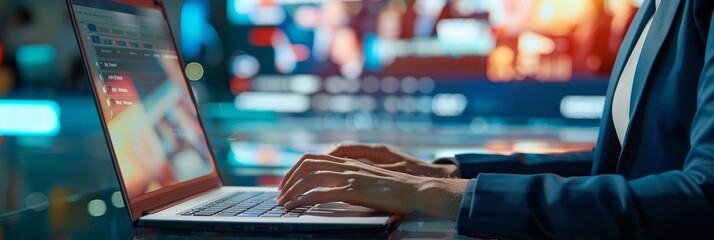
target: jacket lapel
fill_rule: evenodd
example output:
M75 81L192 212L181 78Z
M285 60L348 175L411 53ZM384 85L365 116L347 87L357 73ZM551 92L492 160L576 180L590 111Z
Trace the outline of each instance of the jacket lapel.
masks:
M617 168L619 173L623 169L624 163L623 155L628 145L628 137L633 129L632 126L637 124L636 118L642 107L642 103L641 99L650 76L658 54L663 46L667 36L672 28L672 24L677 14L681 1L679 0L663 0L660 4L652 21L652 26L646 38L635 73L630 104L630 120L625 137L620 157L620 162ZM654 8L655 1L648 1L648 8ZM649 20L646 16L642 23L645 24ZM641 33L641 29L638 31Z
M655 0L649 0L644 2L644 4L635 16L630 27L630 31L628 31L618 52L611 76L609 88L610 97L613 97L615 88L632 51L648 20L655 13Z
M619 143L617 139L612 120L612 107L614 92L625 65L635 45L637 40L649 19L655 11L654 0L650 1L645 1L641 8L636 14L624 39L621 45L611 74L607 92L607 96L601 121L600 130L596 149L595 150L593 168L592 174L615 173L619 162L619 157L622 151Z
M631 119L632 119L639 105L644 88L649 77L657 56L661 49L671 28L681 1L677 0L666 0L661 2L659 9L652 23L652 28L649 32L642 51L635 74L635 80L633 84L630 109Z

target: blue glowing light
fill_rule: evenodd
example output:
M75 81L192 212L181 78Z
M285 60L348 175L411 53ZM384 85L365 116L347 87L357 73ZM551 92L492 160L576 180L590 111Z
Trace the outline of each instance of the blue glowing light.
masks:
M381 43L380 39L376 34L372 33L367 33L364 39L364 44L365 64L365 68L372 70L380 70L385 64L381 56L383 53L381 52L380 43Z
M186 59L194 59L198 58L201 52L201 47L204 42L204 38L205 36L204 31L207 25L208 7L206 1L200 0L188 0L184 2L181 11L181 22L180 26L181 32L181 48L183 55Z
M11 136L55 136L59 133L60 129L59 119L60 115L60 107L55 101L47 100L0 100L0 135Z
M42 65L53 64L56 58L56 52L54 47L50 45L23 45L17 49L16 56L17 63L21 66L35 66Z

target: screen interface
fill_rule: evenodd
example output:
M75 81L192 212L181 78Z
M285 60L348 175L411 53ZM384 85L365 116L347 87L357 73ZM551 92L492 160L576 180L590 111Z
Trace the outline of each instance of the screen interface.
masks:
M209 149L176 52L167 23L161 11L99 1L74 1L73 6L85 56L90 66L88 70L92 76L92 83L102 114L128 196L131 198L209 174L214 170Z

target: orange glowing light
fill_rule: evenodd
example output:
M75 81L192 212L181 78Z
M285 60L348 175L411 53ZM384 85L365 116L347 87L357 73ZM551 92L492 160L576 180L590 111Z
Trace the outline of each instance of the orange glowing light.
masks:
M541 69L548 67L543 65L543 59L542 55L554 53L555 47L555 43L552 39L531 31L526 31L520 35L518 42L518 57L516 61L516 66L517 72L524 76L536 76Z
M559 36L563 36L568 34L580 24L588 19L597 16L596 7L594 1L570 0L542 0L537 3L535 8L536 10L526 23L528 23L530 29Z
M526 31L520 35L518 45L518 50L520 54L548 54L552 53L555 49L555 43L552 39L530 31Z
M4 67L0 66L0 96L1 96L8 92L12 87L13 86L15 77L11 69Z
M274 0L260 0L259 5L264 7L268 7L277 5L276 1Z
M515 57L514 51L510 48L506 46L500 46L495 49L488 58L487 74L488 79L494 82L507 82L512 80L515 76L515 71L513 68L513 64Z

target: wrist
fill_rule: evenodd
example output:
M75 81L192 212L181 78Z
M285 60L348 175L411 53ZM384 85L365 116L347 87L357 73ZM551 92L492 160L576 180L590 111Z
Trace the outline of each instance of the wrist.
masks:
M426 163L427 166L423 168L427 168L429 173L431 173L427 176L430 176L438 178L460 178L460 172L457 165L453 164L442 164Z
M456 221L463 196L468 180L458 179L449 179L423 178L418 184L415 198L416 202L416 210L428 213L440 217Z
M442 168L445 175L445 177L452 178L460 178L460 172L458 166L455 164L441 164Z
M461 174L460 171L459 166L456 159L454 158L446 157L448 158L439 158L435 160L430 164L432 168L434 168L438 169L441 175L440 177L453 178L461 178Z

